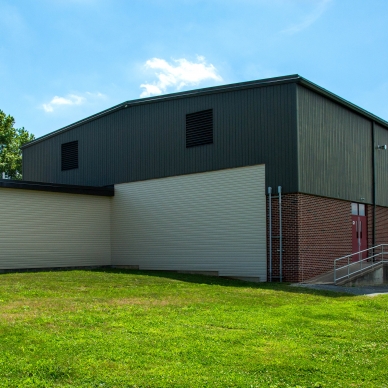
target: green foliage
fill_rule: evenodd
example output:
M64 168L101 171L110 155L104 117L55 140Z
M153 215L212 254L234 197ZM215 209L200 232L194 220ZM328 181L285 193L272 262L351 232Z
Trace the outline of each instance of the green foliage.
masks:
M0 387L144 387L226 387L311 388L388 387L388 296L365 297L310 290L283 285L253 284L223 279L171 273L117 271L72 271L0 274Z
M20 147L24 144L34 139L34 135L31 134L23 128L16 129L14 126L15 121L13 117L9 115L7 116L4 112L0 110L0 179L3 172L11 179L22 179L22 155Z

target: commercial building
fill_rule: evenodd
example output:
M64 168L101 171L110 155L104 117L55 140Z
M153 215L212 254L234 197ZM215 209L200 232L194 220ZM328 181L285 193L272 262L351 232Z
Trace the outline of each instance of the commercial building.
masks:
M110 203L109 244L110 255L107 264L132 268L205 272L225 276L265 280L302 281L332 269L335 258L378 244L388 242L388 151L388 123L383 120L297 75L287 76L184 92L126 102L37 139L23 147L23 177L26 181L49 183L55 185L73 185L114 188L114 197L102 198ZM80 249L90 249L79 242ZM87 203L92 196L83 196Z

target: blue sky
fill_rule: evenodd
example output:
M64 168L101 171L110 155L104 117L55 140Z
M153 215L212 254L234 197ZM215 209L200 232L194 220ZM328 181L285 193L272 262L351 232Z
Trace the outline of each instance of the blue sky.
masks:
M146 96L296 73L388 121L388 0L380 0L122 0L0 0L0 109L16 118L16 127L24 127L38 137L124 101Z

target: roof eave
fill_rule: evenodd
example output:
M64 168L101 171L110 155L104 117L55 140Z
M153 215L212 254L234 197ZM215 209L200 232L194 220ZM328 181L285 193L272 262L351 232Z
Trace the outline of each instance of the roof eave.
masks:
M25 144L21 148L23 149L43 141L84 124L117 111L121 109L125 109L129 107L158 102L201 95L213 94L246 89L282 84L289 83L296 83L308 88L336 102L361 115L382 125L388 129L388 122L350 102L302 77L297 74L285 76L225 85L199 89L146 98L127 101L117 105L91 116L59 129Z
M162 95L158 96L127 101L100 112L96 114L49 133L48 134L33 140L23 145L20 149L23 149L67 131L84 124L117 111L121 109L125 109L132 106L136 106L145 104L194 96L227 92L234 90L239 90L287 83L299 81L300 76L296 74L285 76L253 81L232 84L212 87Z
M0 188L17 189L31 190L75 194L93 195L100 196L114 196L114 186L105 187L85 186L60 184L44 182L40 182L17 180L0 179Z

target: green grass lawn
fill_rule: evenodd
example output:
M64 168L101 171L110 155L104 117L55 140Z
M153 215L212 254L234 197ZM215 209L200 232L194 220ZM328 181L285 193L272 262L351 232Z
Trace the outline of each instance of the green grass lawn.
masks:
M315 291L282 285L256 284L216 278L156 272L106 271L70 271L0 274L0 387L291 387L388 387L388 296L366 297Z

